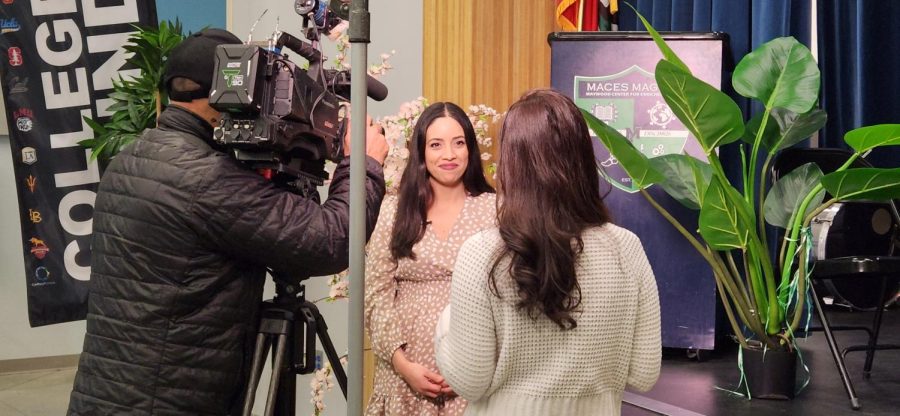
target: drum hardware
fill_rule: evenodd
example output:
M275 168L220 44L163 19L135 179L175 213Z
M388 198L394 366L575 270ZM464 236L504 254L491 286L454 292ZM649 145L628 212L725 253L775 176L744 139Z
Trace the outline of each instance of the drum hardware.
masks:
M899 249L900 231L892 213L893 207L891 203L860 201L836 203L824 210L813 219L810 226L812 235L812 260L820 260L851 256L892 256ZM855 310L873 310L879 307L885 307L895 302L900 291L900 279L890 279L885 297L879 300L880 284L876 281L848 279L821 280L823 300L829 305L828 297L833 298L833 304L845 306Z

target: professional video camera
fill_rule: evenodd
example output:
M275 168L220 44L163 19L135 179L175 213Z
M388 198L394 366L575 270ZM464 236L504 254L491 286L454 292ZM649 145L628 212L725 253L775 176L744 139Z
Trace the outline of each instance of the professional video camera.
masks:
M215 68L209 100L211 106L223 114L222 121L214 130L214 140L234 153L235 157L278 185L318 201L316 189L328 177L324 169L326 160L337 162L343 158L343 142L346 120L341 118L341 106L350 101L350 72L325 69L318 43L320 34L328 35L349 18L346 0L332 0L330 5L320 0L295 0L295 11L303 17L308 43L284 32L278 34L264 47L253 45L218 45L215 57ZM272 369L265 415L293 416L296 405L296 375L315 371L316 341L318 337L342 391L347 395L347 377L327 330L327 325L315 305L306 300L303 281L310 276L289 276L274 270L269 270L276 285L276 293L273 299L263 302L250 372L251 376L245 388L242 415L250 416L265 359L271 351ZM368 97L381 101L387 96L387 88L372 77L366 77ZM290 49L309 62L305 70L290 60L283 48Z
M346 123L341 118L340 105L350 101L350 72L324 69L322 52L317 47L320 32L327 34L344 20L322 1L297 0L294 9L303 16L308 43L283 31L270 45L271 49L253 45L219 45L216 52L216 66L210 96L210 105L225 114L214 132L214 140L233 150L236 158L247 163L277 183L288 185L305 194L312 193L327 177L324 167L326 159L337 162L343 158L343 140ZM380 102L387 94L387 89L374 78L367 77L368 96ZM283 48L292 50L308 61L308 68L304 69L290 60ZM342 1L331 1L338 6L344 5Z

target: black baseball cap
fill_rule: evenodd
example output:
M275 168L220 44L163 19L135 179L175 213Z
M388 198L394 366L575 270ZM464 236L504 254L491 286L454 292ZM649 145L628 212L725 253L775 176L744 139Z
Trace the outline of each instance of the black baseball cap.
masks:
M171 99L177 101L188 102L195 99L208 97L211 87L215 65L215 50L217 45L226 44L242 44L241 40L233 34L223 29L210 28L187 36L181 43L172 50L168 58L163 83ZM172 92L170 83L172 78L181 77L189 79L197 83L201 86L200 90L185 92Z

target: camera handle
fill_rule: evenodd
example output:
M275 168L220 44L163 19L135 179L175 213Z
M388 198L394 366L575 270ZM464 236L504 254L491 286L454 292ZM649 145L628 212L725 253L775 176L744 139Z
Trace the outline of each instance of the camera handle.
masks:
M305 287L302 283L295 284L274 274L276 285L276 294L274 298L264 302L260 312L260 322L251 366L250 379L245 390L242 415L250 416L263 367L263 361L271 349L272 355L272 369L264 416L294 416L296 408L296 374L310 374L315 371L315 359L316 335L318 337L346 400L347 394L347 377L327 330L327 325L315 304L305 300ZM306 346L298 351L297 346Z

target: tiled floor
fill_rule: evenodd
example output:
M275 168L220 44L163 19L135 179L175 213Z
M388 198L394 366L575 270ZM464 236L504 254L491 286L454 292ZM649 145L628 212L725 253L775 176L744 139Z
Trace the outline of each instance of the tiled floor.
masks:
M76 371L75 367L57 369L14 373L0 373L0 416L62 416L66 414ZM301 379L297 380L298 390L297 397L298 415L311 414L312 405L308 401L308 391L309 379ZM345 405L338 386L326 393L327 415L338 415L345 411ZM267 383L263 381L258 391L252 415L257 416L263 414L266 401ZM269 380L270 371L267 367L262 374L263 380Z
M75 374L75 367L69 368L29 372L0 374L0 415L9 416L58 416L65 415Z

